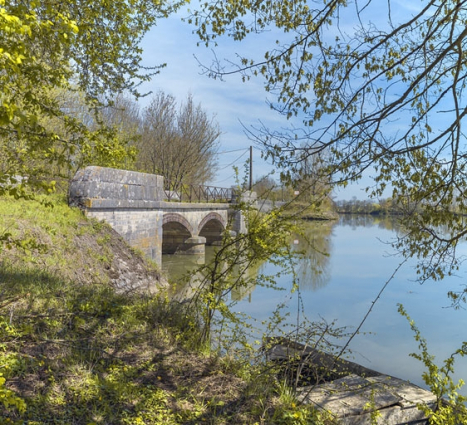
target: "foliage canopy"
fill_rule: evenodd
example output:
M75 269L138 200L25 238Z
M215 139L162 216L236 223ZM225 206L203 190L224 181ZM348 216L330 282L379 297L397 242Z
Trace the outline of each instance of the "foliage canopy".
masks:
M465 53L467 38L467 3L461 0L429 1L402 5L391 0L387 2L334 0L309 2L305 0L280 1L270 0L256 1L209 1L191 13L189 21L196 26L199 37L206 45L220 44L224 35L240 41L248 37L265 37L264 44L271 40L271 32L277 39L256 58L245 51L240 53L238 62L215 62L214 66L206 70L211 76L218 77L239 72L245 80L256 76L263 79L265 88L272 96L271 107L288 118L301 121L301 127L277 131L266 128L257 129L255 138L265 148L266 156L284 168L284 177L292 176L303 154L310 156L326 151L330 153L325 171L337 185L359 180L364 172L372 173L374 184L368 184L367 191L372 196L380 198L389 188L404 208L406 233L397 245L405 256L418 256L420 260L420 279L438 278L457 269L456 244L467 233L462 216L467 206L466 168L467 162L465 135L462 127L467 111L464 96L466 70Z
M76 91L82 94L90 111L95 111L104 103L112 102L113 95L126 91L138 96L137 85L159 71L157 66L148 70L141 67L141 49L138 45L145 33L155 22L157 18L165 16L178 6L176 2L161 3L157 1L130 0L121 2L93 1L10 1L0 0L0 128L1 161L0 176L1 192L7 191L8 183L15 182L14 176L20 175L32 186L40 186L47 180L50 188L49 164L72 165L76 151L90 158L97 158L105 165L117 165L125 152L112 130L104 126L96 113L92 129L58 100L57 91ZM61 121L62 131L57 131L57 126L47 126L50 120ZM21 190L13 188L14 194L19 195Z

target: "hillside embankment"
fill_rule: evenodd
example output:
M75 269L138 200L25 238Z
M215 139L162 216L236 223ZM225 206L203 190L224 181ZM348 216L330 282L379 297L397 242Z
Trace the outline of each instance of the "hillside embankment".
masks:
M3 221L1 231L8 234L2 252L2 265L19 269L30 269L80 284L108 284L118 291L147 290L154 293L167 285L154 265L150 264L137 252L128 246L118 234L104 223L86 219L79 209L69 208L64 201L56 202L50 207L34 201L13 201L8 198L0 199L0 213Z
M299 406L290 392L278 382L270 371L242 359L216 353L198 343L201 339L196 314L188 305L170 301L166 293L167 288L156 267L132 249L108 225L85 218L80 210L69 208L64 199L54 199L51 206L43 205L46 200L28 201L0 197L0 422L24 424L196 424L200 423L223 424L319 424L313 410L306 406Z

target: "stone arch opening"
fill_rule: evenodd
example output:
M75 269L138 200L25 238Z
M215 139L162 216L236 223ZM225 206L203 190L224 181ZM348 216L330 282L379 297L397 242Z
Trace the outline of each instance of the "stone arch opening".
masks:
M190 238L192 237L193 231L192 227L188 221L182 216L178 214L170 213L164 215L162 229L162 254L175 254L180 247Z
M169 222L165 224L164 223L162 228L163 232L162 245L162 254L175 254L178 248L185 243L185 241L191 237L190 233L181 223L177 222Z
M198 235L206 238L206 245L216 245L221 243L222 239L222 235L225 229L225 224L224 220L220 214L216 213L209 213L201 222L198 228L199 230Z

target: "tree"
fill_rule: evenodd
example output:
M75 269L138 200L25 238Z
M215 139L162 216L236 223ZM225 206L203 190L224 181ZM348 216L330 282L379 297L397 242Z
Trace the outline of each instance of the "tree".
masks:
M309 151L310 148L308 144L305 144L299 148L297 153L299 157L296 162L296 166L294 166L294 172L291 176L295 188L302 194L300 198L303 201L320 203L327 198L331 191L331 183L327 168L327 156L325 151L310 154Z
M256 193L259 199L269 199L274 198L275 201L276 196L274 196L279 188L277 182L269 175L265 175L257 179L253 184L253 189Z
M121 166L126 169L131 169L135 167L136 155L137 152L136 147L141 138L141 118L139 105L128 95L118 94L111 104L99 110L99 118L105 126L113 129L121 147L125 148L125 154L122 158L124 162ZM98 127L99 122L95 122L95 127Z
M49 96L55 100L67 117L81 123L80 127L68 127L62 117L48 116L42 116L37 119L40 125L50 133L59 137L58 142L49 146L61 152L63 161L51 161L44 157L42 152L36 152L21 160L21 165L28 178L36 177L53 179L57 184L57 189L67 193L68 185L78 169L88 165L93 165L121 167L128 169L132 167L135 154L134 144L139 134L139 120L137 104L130 99L118 94L110 105L94 110L87 104L84 93L77 90L61 89L52 89ZM86 143L80 144L74 143L74 148L70 149L63 141L74 141L83 137L87 138ZM21 145L26 146L29 139L27 135L22 140L18 137L13 145L16 149ZM98 135L102 137L87 137ZM34 175L31 170L36 170Z
M148 107L143 110L142 116L143 124L142 137L138 146L139 150L137 162L137 167L142 171L163 175L172 190L178 190L181 184L203 184L214 176L216 165L216 154L220 132L218 125L211 119L207 115L200 105L195 105L192 96L188 96L186 101L177 112L175 98L162 92L158 92L152 99Z
M57 11L44 23L36 14L24 5L10 4L5 9L5 0L0 0L0 34L2 35L0 45L0 66L2 70L0 77L1 96L0 113L0 137L2 141L2 175L0 175L0 193L16 174L31 176L23 172L30 166L24 165L39 148L45 156L49 156L57 161L61 161L60 153L52 149L55 141L53 135L46 132L38 121L40 116L53 114L57 109L49 94L52 87L63 87L63 80L71 77L71 73L66 66L65 51L73 41L78 30L75 23ZM36 56L35 52L41 39L57 39L54 48L49 48L44 58ZM50 67L50 63L57 63L57 68Z
M123 139L129 144L135 145L141 136L141 125L140 108L137 102L136 102L129 96L118 94L115 98L112 104L100 109L100 116L103 122L110 127L117 129L120 136Z
M98 119L97 110L105 103L112 103L114 95L127 90L138 97L137 87L139 82L147 80L158 71L158 67L141 70L141 51L138 44L145 33L155 22L157 18L165 16L177 7L177 3L165 3L137 0L119 2L66 0L59 2L52 0L40 1L0 1L0 116L0 141L2 149L2 164L0 178L0 192L10 191L20 197L21 186L8 186L16 174L26 178L21 181L30 186L45 186L52 189L51 167L69 165L76 152L82 152L95 159L99 158L107 165L120 162L122 150L113 130L108 128ZM56 90L70 90L82 93L89 110L94 111L94 122L99 124L97 128L90 129L80 118L69 114L56 97ZM60 120L64 131L57 133L43 123L51 120Z
M331 153L328 171L336 185L358 180L366 170L370 170L375 184L367 187L369 195L380 197L388 187L392 190L392 197L405 207L405 235L396 245L405 256L418 256L420 279L439 279L457 269L456 245L467 233L462 216L454 212L452 206L456 206L458 212L465 213L467 206L467 152L463 129L467 108L463 98L466 81L467 2L463 0L429 1L404 6L393 2L350 2L339 0L309 2L302 0L279 2L273 0L253 1L206 2L189 19L197 28L198 35L207 45L220 44L222 34L242 42L253 32L258 37L270 34L271 28L277 36L274 44L259 57L249 57L245 51L236 63L231 59L207 70L211 76L220 77L230 73L242 73L244 80L257 76L263 78L265 88L273 97L271 107L288 118L301 121L302 127L276 132L263 127L257 131L257 140L264 147L266 156L283 168L285 174L293 172L297 164L297 157L289 154L296 151L302 140L312 141L307 154L312 155L328 149ZM442 223L447 226L447 231L440 231Z

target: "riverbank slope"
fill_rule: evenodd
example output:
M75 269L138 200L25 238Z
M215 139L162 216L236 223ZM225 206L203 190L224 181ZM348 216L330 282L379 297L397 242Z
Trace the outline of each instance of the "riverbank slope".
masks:
M297 405L295 398L268 373L242 360L216 354L199 345L199 335L196 323L184 305L169 301L159 272L105 224L86 219L79 210L69 208L64 199L53 199L53 208L38 201L20 201L9 198L0 198L0 287L0 365L0 393L3 403L0 408L0 415L5 423L104 424L181 424L210 423L215 424L320 423L310 407Z

